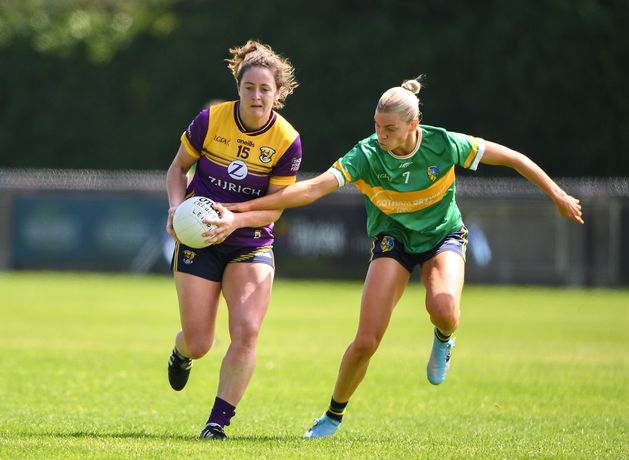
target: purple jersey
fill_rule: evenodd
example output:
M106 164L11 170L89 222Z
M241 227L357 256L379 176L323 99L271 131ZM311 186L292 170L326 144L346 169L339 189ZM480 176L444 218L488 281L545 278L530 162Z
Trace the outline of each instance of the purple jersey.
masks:
M274 112L263 127L255 131L247 131L240 119L238 111L239 101L222 103L201 111L181 136L181 141L187 153L198 160L195 174L187 190L187 196L205 196L222 203L242 202L265 195L270 184L287 186L295 183L302 156L299 133L280 115ZM238 228L223 243L233 246L259 247L273 245L272 224L257 228Z

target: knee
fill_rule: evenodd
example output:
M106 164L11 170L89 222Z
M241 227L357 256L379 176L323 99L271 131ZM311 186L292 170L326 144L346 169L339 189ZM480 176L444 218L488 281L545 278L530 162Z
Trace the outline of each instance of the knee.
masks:
M188 341L186 339L186 345L188 353L188 357L192 359L198 359L203 357L211 348L213 342L213 338L211 337L209 338L200 338Z
M260 330L260 325L252 322L248 322L240 325L232 331L232 346L244 353L255 350Z
M448 293L439 293L428 299L427 306L433 324L444 333L450 333L455 331L458 327L460 316L460 310L458 301L454 296Z
M357 336L351 346L351 351L354 358L359 361L369 360L375 353L378 347L382 337L368 336Z

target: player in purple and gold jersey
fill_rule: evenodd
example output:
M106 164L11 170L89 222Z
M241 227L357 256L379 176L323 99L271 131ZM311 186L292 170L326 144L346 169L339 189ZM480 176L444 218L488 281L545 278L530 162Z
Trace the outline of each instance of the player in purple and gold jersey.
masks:
M349 400L366 374L370 359L376 351L388 325L393 309L403 293L415 266L420 265L420 278L426 289L425 304L434 328L433 346L426 370L428 380L435 385L440 384L447 376L454 339L453 334L459 323L461 297L464 281L464 267L467 233L455 200L455 166L475 170L480 163L511 167L548 194L555 204L560 214L578 223L583 223L579 201L565 193L543 170L527 157L504 146L474 137L420 124L419 102L417 96L421 86L417 79L404 82L402 86L389 89L380 98L374 116L376 133L361 141L326 172L313 179L297 183L273 195L240 204L228 206L231 210L248 212L254 209L281 209L308 204L342 186L352 183L363 193L367 214L367 232L374 240L371 260L364 285L358 329L355 338L344 354L329 408L305 434L305 438L319 438L333 435L339 427Z
M225 439L224 428L235 414L235 408L243 396L254 370L258 334L269 303L274 274L273 239L273 223L281 216L281 211L252 211L235 215L217 203L215 207L221 217L214 232L207 236L210 246L198 250L176 242L172 265L179 302L181 324L168 365L169 383L177 392L186 385L194 359L200 358L208 352L213 342L217 309L221 292L226 301L231 342L221 366L217 395L209 417L201 433L202 438ZM243 46L230 49L232 57L228 62L237 84L239 100L212 105L200 112L181 136L181 144L167 175L169 205L167 232L176 238L172 223L173 210L185 199L192 196L204 196L223 203L239 203L276 192L295 182L302 155L299 133L275 109L281 108L285 99L297 86L292 65L268 46L254 41L249 41ZM196 168L192 180L187 185L186 175L194 164Z

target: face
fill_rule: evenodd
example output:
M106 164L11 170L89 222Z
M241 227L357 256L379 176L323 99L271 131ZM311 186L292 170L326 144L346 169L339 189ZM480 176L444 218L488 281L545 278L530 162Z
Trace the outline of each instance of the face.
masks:
M241 78L239 89L241 116L245 119L262 119L266 120L270 115L274 103L278 95L278 91L273 74L269 69L262 67L251 67L245 71Z
M413 134L417 127L417 124L414 119L409 122L405 121L400 114L393 112L380 112L376 111L374 116L375 128L379 143L384 150L391 151L402 149L407 146L409 139L414 139Z

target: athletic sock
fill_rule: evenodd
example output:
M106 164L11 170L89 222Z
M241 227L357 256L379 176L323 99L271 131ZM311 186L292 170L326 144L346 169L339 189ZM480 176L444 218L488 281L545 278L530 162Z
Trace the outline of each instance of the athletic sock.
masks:
M345 412L346 407L349 401L342 403L340 403L331 398L330 406L326 412L326 414L328 417L341 422Z
M442 342L447 343L449 340L452 334L447 335L442 332L436 327L435 326L434 331L435 335L440 342Z
M191 358L189 358L183 355L177 350L176 345L173 349L173 354L174 354L182 361L191 361Z
M230 425L230 421L233 416L235 416L235 411L236 407L230 404L224 400L218 397L216 397L211 413L206 423L214 423L219 425L222 427Z

